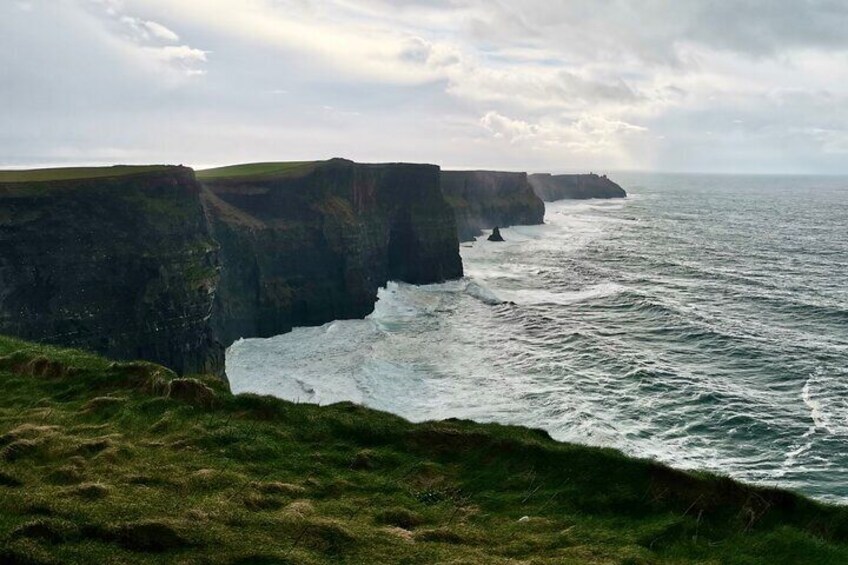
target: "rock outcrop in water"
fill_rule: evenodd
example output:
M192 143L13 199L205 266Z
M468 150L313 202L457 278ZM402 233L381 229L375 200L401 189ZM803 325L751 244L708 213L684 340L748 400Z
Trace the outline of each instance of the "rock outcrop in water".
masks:
M493 242L503 242L505 241L500 232L500 231L499 227L495 227L493 230L492 234L488 237L488 241Z
M227 345L241 336L270 336L285 332L295 326L316 325L335 319L363 317L372 311L379 288L392 279L421 285L463 276L453 216L439 189L439 168L431 165L362 165L339 159L326 162L308 163L269 175L201 177L207 190L205 198L215 237L221 245L222 268L215 321L216 330Z
M41 171L20 175L0 175L0 333L43 342L86 349L120 359L143 359L163 364L180 373L224 373L224 348L240 337L270 336L300 325L320 324L334 319L363 317L373 309L378 288L390 280L425 284L463 276L453 215L439 188L439 167L424 165L360 165L342 160L279 167L277 173L259 174L249 166L232 175L211 172L201 185L190 168L176 167L94 169L84 172Z
M595 174L571 175L531 174L528 179L533 191L544 201L554 201L563 199L624 198L628 195L620 186L606 177Z
M469 241L482 234L484 229L490 229L496 226L506 227L516 225L534 225L544 223L545 203L533 192L526 173L520 173L485 171L442 171L441 180L443 193L454 211L460 241Z
M96 169L101 178L60 178L44 181L0 182L0 333L98 352L114 358L148 360L167 365L179 372L222 372L224 349L209 325L218 277L218 246L212 239L200 200L200 188L191 169L180 167Z

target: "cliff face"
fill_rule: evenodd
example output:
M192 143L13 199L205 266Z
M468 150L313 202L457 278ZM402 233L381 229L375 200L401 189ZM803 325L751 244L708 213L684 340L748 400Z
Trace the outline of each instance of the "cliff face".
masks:
M431 283L463 276L453 216L439 189L439 167L424 165L362 165L339 159L318 163L307 163L275 174L222 176L204 179L206 208L216 240L220 243L223 267L216 302L215 328L226 345L241 337L274 335L290 330L293 326L316 325L335 319L363 317L372 311L379 288L392 279L418 284Z
M526 173L515 173L484 171L443 171L441 176L442 190L455 215L459 239L463 241L471 240L482 234L483 229L516 225L534 225L543 223L545 210L543 201L533 192Z
M529 181L534 192L544 201L552 201L564 199L623 198L627 196L625 191L617 184L605 177L594 174L578 175L566 175L534 174L529 176Z
M199 198L200 189L190 168L160 166L137 173L65 180L0 182L0 333L98 352L119 359L144 359L167 365L179 372L223 372L223 348L215 337L209 322L217 280L217 246L211 238ZM107 169L99 169L100 175L112 173Z
M0 173L0 334L93 351L117 359L141 359L163 364L180 373L224 373L224 347L239 337L271 336L299 325L315 325L335 319L363 317L373 309L378 288L390 280L424 284L462 276L454 217L439 188L439 167L422 165L360 165L341 160L303 165L285 173L208 179L201 187L192 170L181 167L95 169L84 171Z

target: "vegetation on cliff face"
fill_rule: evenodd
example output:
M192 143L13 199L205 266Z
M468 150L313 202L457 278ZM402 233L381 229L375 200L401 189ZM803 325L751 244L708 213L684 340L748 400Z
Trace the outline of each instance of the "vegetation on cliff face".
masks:
M412 424L390 415L347 404L319 407L248 395L231 396L215 378L178 378L165 368L143 363L115 363L87 354L0 338L0 563L331 563L812 563L848 563L848 509L821 505L785 491L750 487L710 475L677 472L654 463L626 458L618 452L554 442L541 431L457 421Z

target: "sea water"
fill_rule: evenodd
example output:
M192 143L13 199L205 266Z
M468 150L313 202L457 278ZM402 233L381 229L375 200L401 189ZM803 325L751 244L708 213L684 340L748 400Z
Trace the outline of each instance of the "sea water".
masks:
M489 243L484 237L460 247L467 277L459 281L419 287L394 282L381 291L374 313L364 320L340 321L271 338L238 341L228 352L227 369L234 391L269 394L294 401L324 404L346 400L395 413L414 421L453 417L545 428L557 440L614 447L636 456L653 458L680 468L709 470L758 484L787 487L824 500L848 502L848 178L621 174L614 177L631 193L627 200L548 202L545 225L503 229L505 243Z

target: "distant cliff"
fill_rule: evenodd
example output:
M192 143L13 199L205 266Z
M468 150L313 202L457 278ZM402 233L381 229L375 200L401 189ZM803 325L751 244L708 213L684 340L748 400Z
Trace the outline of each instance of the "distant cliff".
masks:
M109 169L44 171L25 174L0 176L0 333L93 351L115 358L148 360L167 365L179 372L222 372L224 350L209 324L217 281L218 246L211 237L199 197L201 190L191 169L179 167L118 167Z
M439 188L439 167L424 165L361 165L334 159L328 162L237 167L206 172L201 186L191 169L180 167L124 167L104 169L0 172L0 334L89 350L120 359L143 359L163 364L180 373L224 373L224 347L239 337L270 336L300 325L320 324L334 319L362 317L373 309L378 288L390 280L427 283L463 276L453 215Z
M536 194L544 201L552 201L564 199L623 198L627 196L626 192L617 184L605 177L594 174L570 175L534 174L529 176L529 182Z
M455 215L459 239L464 242L481 235L483 229L516 225L528 225L543 224L545 208L541 199L533 192L526 173L518 173L483 171L442 171L441 178L442 190Z
M205 200L215 237L221 246L222 265L221 282L216 298L215 329L227 345L241 336L269 336L282 333L296 326L321 324L334 319L363 317L373 310L378 288L393 279L422 285L463 276L453 216L439 189L439 168L431 165L362 165L339 159L324 162L296 164L268 173L259 168L236 168L199 173L206 190Z

